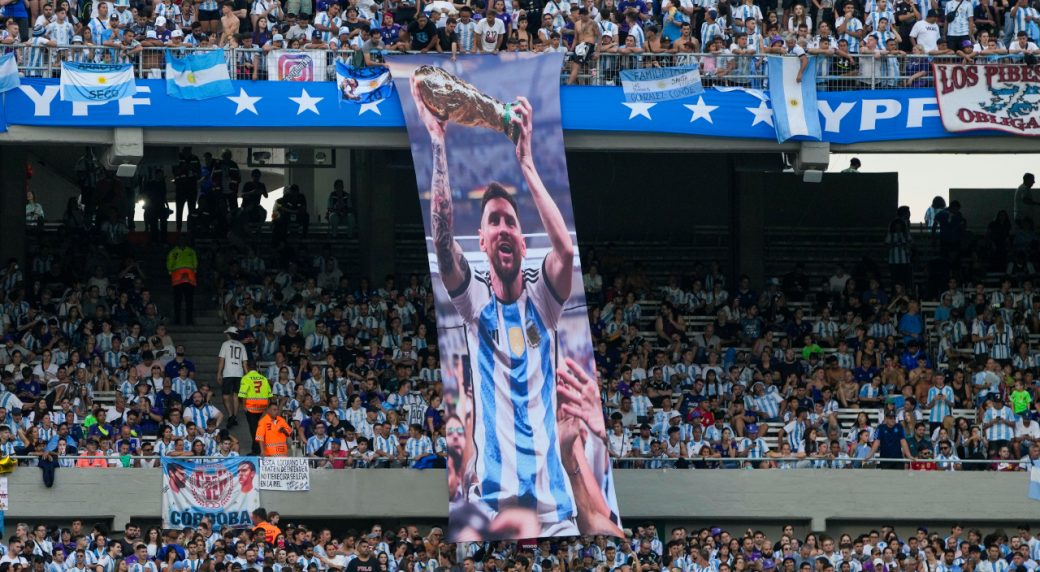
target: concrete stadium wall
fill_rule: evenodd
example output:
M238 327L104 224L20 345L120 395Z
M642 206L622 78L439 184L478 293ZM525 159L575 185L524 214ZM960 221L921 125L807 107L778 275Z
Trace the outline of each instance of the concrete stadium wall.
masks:
M999 211L1006 210L1010 217L1013 211L1013 203L1015 188L1000 188L980 189L950 188L948 201L959 200L962 206L962 213L966 213L968 228L978 234L984 235L990 222L993 221ZM1040 210L1034 209L1029 214L1036 220Z
M774 532L778 523L794 523L811 530L837 532L891 523L909 528L922 524L933 526L959 520L980 526L1011 526L1020 521L1035 521L1040 511L1040 503L1027 499L1028 473L959 472L955 473L912 473L897 471L796 470L792 471L690 470L619 470L615 472L621 513L630 526L653 520L659 526L724 524L731 527L753 526ZM262 505L289 518L330 519L412 519L423 522L447 518L443 471L390 470L312 471L310 493L262 492ZM21 468L9 476L10 510L5 514L8 522L81 517L92 520L110 520L118 530L132 518L156 520L160 513L161 474L158 470L136 469L81 470L59 469L53 489L44 488L38 469Z

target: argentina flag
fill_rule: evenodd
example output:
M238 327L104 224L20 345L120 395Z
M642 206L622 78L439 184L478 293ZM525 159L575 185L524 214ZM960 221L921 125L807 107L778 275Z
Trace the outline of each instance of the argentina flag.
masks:
M1032 499L1040 501L1040 467L1030 467L1030 481L1028 497Z
M769 92L774 115L774 124L778 142L783 142L795 136L807 136L818 140L822 138L822 132L817 104L816 82L817 68L813 57L809 57L800 83L797 77L802 65L801 57L770 56L768 62Z
M61 101L101 102L125 98L136 94L136 86L132 64L110 64L62 62L62 71L60 81Z
M340 62L336 62L337 89L340 95L340 100L363 104L378 102L389 97L393 90L389 69L381 66L355 67Z
M233 94L233 87L223 50L217 50L191 54L180 58L168 49L166 56L167 60L166 73L167 95L180 99L201 100Z
M18 68L14 53L9 53L4 55L0 55L0 93L2 93L19 87L20 83Z

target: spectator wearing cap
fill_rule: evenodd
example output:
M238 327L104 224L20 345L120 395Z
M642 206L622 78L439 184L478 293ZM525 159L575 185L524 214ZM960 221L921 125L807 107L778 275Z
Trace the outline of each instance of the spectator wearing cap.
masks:
M888 410L885 414L884 422L878 426L875 432L875 436L868 459L878 457L882 460L880 467L884 469L900 469L904 468L902 463L892 461L892 459L911 459L912 457L903 427L896 423L896 415L894 411Z
M930 55L938 49L938 43L941 33L938 23L939 11L932 9L927 11L925 19L916 22L910 32L909 36L913 46L921 45L925 53Z
M249 369L249 358L246 347L238 339L238 329L234 326L230 326L225 331L227 338L221 347L218 355L217 374L222 390L222 398L225 410L228 414L228 427L234 427L237 423L238 400L237 396L241 380Z

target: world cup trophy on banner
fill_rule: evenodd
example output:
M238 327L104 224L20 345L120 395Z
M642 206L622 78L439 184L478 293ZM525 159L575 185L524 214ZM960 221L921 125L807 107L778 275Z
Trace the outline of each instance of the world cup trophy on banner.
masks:
M504 103L479 91L476 87L454 76L443 69L424 64L415 71L414 77L417 82L419 95L426 106L440 121L453 122L464 126L485 128L505 133L516 144L520 135L520 128L513 120L515 115L513 111L518 103Z

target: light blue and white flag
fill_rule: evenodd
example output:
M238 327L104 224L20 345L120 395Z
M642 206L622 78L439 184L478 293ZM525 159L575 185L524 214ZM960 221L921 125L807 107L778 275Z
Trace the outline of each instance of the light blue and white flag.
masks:
M167 50L166 82L168 95L180 99L201 100L230 95L234 90L223 51L219 50L189 54L180 58L171 50Z
M778 142L783 142L795 136L807 136L818 140L822 138L822 129L819 118L816 88L816 64L811 56L799 83L798 74L802 64L800 57L771 56L768 59L768 73L770 98L774 115L774 123Z
M347 101L362 104L368 104L377 103L390 96L394 88L391 78L389 68L380 66L358 67L351 66L341 62L336 62L337 88L339 92L341 101Z
M62 71L60 81L61 101L101 102L125 98L136 94L136 86L132 64L113 64L62 62Z
M0 55L0 93L2 93L19 87L20 83L19 73L17 66L17 62L13 53Z
M659 102L686 98L704 93L698 62L691 65L676 67L654 68L622 70L620 75L626 102Z
M1030 470L1029 498L1040 501L1040 467L1032 467Z

